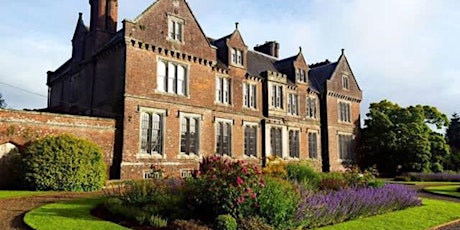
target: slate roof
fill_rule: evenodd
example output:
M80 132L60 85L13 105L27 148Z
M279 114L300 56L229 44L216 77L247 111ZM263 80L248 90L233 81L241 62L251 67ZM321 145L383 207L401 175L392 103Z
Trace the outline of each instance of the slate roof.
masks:
M325 83L331 77L335 70L337 66L338 62L333 62L335 63L330 63L312 68L310 70L308 75L309 77L309 83L311 88L319 92L320 92L324 91Z
M274 63L278 60L277 59L256 51L248 51L247 56L247 71L249 75L258 77L262 77L261 73L267 71L279 72Z

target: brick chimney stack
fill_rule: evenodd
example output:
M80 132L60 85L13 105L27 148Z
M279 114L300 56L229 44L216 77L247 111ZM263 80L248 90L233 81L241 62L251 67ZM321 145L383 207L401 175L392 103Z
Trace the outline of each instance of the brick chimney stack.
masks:
M118 5L118 0L91 0L89 1L91 8L91 14L90 31L92 32L98 30L114 33L117 29Z
M110 40L117 31L118 9L118 0L88 0L91 7L90 28L90 32L88 41L87 46L87 54L90 55L97 51L97 49L104 45L108 41Z
M280 46L278 42L274 41L267 41L269 42L265 42L265 44L254 47L254 50L271 56L277 58L279 58L279 50Z

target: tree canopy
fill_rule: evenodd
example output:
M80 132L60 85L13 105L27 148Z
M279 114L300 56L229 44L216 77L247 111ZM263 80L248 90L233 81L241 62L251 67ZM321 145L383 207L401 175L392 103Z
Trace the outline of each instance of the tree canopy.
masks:
M430 106L417 105L415 106L403 107L389 101L384 100L378 103L372 103L362 132L361 146L362 166L367 167L375 165L380 172L387 175L393 175L399 172L435 172L442 171L444 161L449 157L450 149L446 142L445 137L429 128L431 124L439 129L448 125L449 121L446 115L439 112L437 108Z
M7 105L4 99L3 98L1 92L0 95L0 108L6 108Z
M460 169L460 117L459 115L455 113L452 117L450 123L450 124L446 132L447 141L450 146L452 150L452 152L451 156L447 162L446 167L450 170L459 171Z

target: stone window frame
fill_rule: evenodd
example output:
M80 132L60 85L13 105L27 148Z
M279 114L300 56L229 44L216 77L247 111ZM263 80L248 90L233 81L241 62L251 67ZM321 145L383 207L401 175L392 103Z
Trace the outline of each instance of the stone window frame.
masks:
M301 132L300 128L288 128L287 132L288 144L288 158L291 159L300 159L301 145ZM297 137L294 141L295 143L294 144L297 149L295 151L297 152L293 152L292 147L291 132L296 133Z
M185 24L186 24L184 19L176 15L170 14L169 13L167 18L168 20L168 27L167 40L173 42L184 44L184 38ZM174 29L179 28L179 32ZM178 27L174 25L180 25L180 27ZM175 26L173 29L171 26ZM179 33L179 37L178 39L178 34L176 33Z
M258 157L259 143L259 123L255 122L249 122L243 121L243 139L244 143L243 148L244 157L247 158L256 158ZM246 139L247 137L246 132L246 128L247 128L250 127L255 128L255 153L253 154L249 154L248 156L246 149Z
M270 143L269 141L270 147L270 153L269 151L270 156L278 157L282 158L286 157L284 155L284 134L285 126L271 125L269 127L270 133L269 137L270 139ZM276 129L281 131L280 140L279 139L280 145L280 151L282 152L278 153L280 154L274 153L273 146L273 129Z
M337 147L338 161L341 162L350 162L348 163L354 162L355 154L353 150L354 141L355 137L352 133L344 132L337 132ZM346 150L343 149L343 147L346 147ZM344 140L343 138L348 138Z
M243 67L244 65L244 51L241 49L236 48L234 47L230 47L230 56L231 64L239 67Z
M350 88L350 84L349 86L350 81L349 81L350 79L348 75L344 73L343 75L342 73L342 80L341 78L342 82L341 80L342 84L342 89L347 90L351 89Z
M182 179L186 179L187 178L192 177L193 173L194 170L192 169L180 169L180 176Z
M311 96L306 96L306 118L316 120L318 119L318 98L310 95ZM314 107L312 107L312 101L314 101ZM313 113L312 111L313 109Z
M283 111L286 106L284 105L285 91L285 87L283 84L271 83L270 86L269 90L270 102L270 109L273 109ZM278 91L281 90L281 92Z
M179 159L197 159L201 157L201 145L202 119L203 115L199 114L183 112L179 112L179 138L178 136L179 144L178 149L179 155ZM196 119L197 123L196 125L198 130L197 135L197 144L196 148L197 152L191 152L187 153L182 151L182 133L183 123L182 123L184 118L192 119Z
M300 83L307 83L308 79L307 75L307 71L305 69L301 68L295 68L296 77L296 81Z
M352 123L352 106L351 102L342 100L338 100L337 107L338 117L338 121L341 123Z
M221 118L215 118L215 122L214 120L215 126L215 136L214 134L215 140L215 146L214 151L216 155L226 156L231 157L234 155L233 152L233 133L234 120ZM227 137L229 136L230 140L227 147L228 148L231 150L227 153L223 152L218 152L219 150L218 145L220 142L219 138L218 137L218 129L219 125L222 125L222 129L225 125L229 125L230 129L229 128L229 133L227 133ZM227 127L228 130L228 126Z
M287 107L287 114L291 116L299 116L299 98L297 93L295 92L287 92L287 103L286 101ZM295 106L295 108L292 107ZM293 103L294 102L296 103Z
M189 88L190 80L190 64L185 62L178 61L163 57L157 57L156 61L157 65L156 78L157 86L155 90L156 93L162 94L170 96L185 97L190 98L190 86ZM178 92L178 87L177 80L178 82L177 68L175 71L175 75L174 79L175 83L175 89L174 85L171 93L169 89L170 78L169 73L169 68L170 64L177 66L182 66L185 72L184 75L184 80L183 88L185 92L183 94ZM163 81L164 89L160 89L160 70L159 65L160 67L160 62L165 64L165 72L163 77Z
M258 109L257 102L258 95L257 88L257 83L249 82L244 82L243 85L243 107L247 109L257 110ZM249 92L248 90L249 88ZM252 92L252 96L251 94Z
M307 135L307 142L308 154L308 158L312 160L321 160L321 156L319 146L320 141L319 140L320 137L319 132L318 130L308 130ZM315 146L311 146L311 140L310 135L314 135L313 134L315 135ZM314 149L315 151L315 155L316 156L312 157L311 149Z
M144 107L140 107L139 110L139 143L138 152L136 156L136 158L149 158L162 159L166 159L165 148L165 137L167 110L165 109L152 108ZM153 152L147 153L143 152L142 147L142 140L143 136L142 131L143 133L142 124L143 114L147 114L151 115L155 114L160 116L161 120L160 122L161 128L161 153L159 152ZM150 117L150 130L152 126L152 117Z
M216 75L215 86L215 103L219 105L230 106L233 104L233 82L232 80L229 76L219 75L217 77ZM224 88L225 84L223 83L227 82L228 89L228 97L226 101L225 99L225 91L226 89ZM217 87L219 83L220 87Z

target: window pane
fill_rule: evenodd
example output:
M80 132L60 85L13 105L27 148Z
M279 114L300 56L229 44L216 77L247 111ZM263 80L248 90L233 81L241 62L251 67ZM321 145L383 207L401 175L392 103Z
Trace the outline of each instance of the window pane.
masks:
M218 77L217 79L216 77L216 101L221 102L222 102L222 85L221 81L222 79Z
M243 94L244 106L249 107L250 107L249 104L250 104L249 101L249 84L244 83L243 86Z
M224 93L223 102L224 103L228 104L230 101L230 84L229 79L225 78L221 79L223 80L223 89Z
M250 92L250 107L255 108L256 108L256 87L255 85L251 85L250 88L251 89Z
M166 78L166 66L164 62L163 61L159 61L157 64L157 89L160 91L165 92L166 90L165 84Z
M185 67L181 65L178 65L177 68L177 94L184 95L186 95L186 74Z
M151 151L155 153L161 154L162 152L162 120L160 115L158 114L153 114L152 117L152 132Z
M150 121L150 115L147 113L142 113L141 116L141 149L142 153L150 153L149 143L150 141L150 129L151 125Z
M168 92L171 93L175 93L176 91L176 66L172 63L168 63Z
M186 153L188 153L188 119L184 117L184 118L181 119L181 152Z

